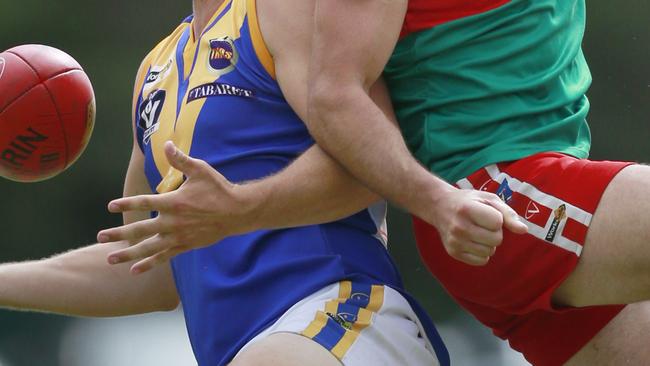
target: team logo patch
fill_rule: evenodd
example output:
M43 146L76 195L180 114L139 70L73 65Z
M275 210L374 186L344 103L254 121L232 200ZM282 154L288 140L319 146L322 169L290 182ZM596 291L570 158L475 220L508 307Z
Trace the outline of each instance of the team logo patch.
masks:
M145 81L143 88L145 91L150 89L161 81L165 79L171 72L172 64L171 58L165 65L161 66L152 66L152 67Z
M195 100L205 98L216 96L234 96L248 98L252 98L254 95L254 91L232 85L223 83L213 82L215 83L204 84L192 89L188 94L187 103L189 103Z
M513 196L513 192L509 185L509 184L506 178L501 184L498 189L497 188L496 194L501 200L507 204L511 201Z
M211 49L208 60L208 65L210 70L219 75L225 74L233 70L238 60L238 54L235 48L234 42L230 37L226 36L210 40L210 49Z
M545 239L547 241L552 242L556 236L558 228L560 224L563 220L567 218L566 205L562 203L554 212L554 218L548 233Z
M4 71L6 62L5 59L0 57L0 78L2 78Z
M149 95L147 99L142 102L138 111L139 115L138 127L144 131L142 139L144 144L148 144L152 135L159 129L159 120L166 96L166 92L163 90L156 90Z

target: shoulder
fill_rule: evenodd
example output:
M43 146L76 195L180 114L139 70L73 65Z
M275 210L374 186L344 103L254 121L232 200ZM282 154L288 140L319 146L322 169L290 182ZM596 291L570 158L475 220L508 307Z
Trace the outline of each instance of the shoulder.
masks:
M136 98L145 81L145 79L151 68L161 57L173 51L178 40L186 29L190 26L191 17L188 17L167 36L157 43L146 55L141 62L136 75L134 89L134 98Z
M257 0L257 16L262 34L270 52L274 58L279 56L288 51L302 49L309 50L312 36L314 0Z
M169 53L169 48L175 48L176 43L183 33L190 25L191 17L188 17L179 25L174 29L172 33L167 36L157 43L146 55L142 61L138 70L138 77L141 73L145 73L149 68L153 62L157 59L163 54Z

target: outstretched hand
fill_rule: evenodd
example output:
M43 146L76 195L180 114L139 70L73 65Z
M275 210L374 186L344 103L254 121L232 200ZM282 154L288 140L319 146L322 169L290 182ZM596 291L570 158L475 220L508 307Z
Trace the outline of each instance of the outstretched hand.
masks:
M157 217L98 232L98 242L103 243L121 241L128 241L131 247L108 254L108 263L113 264L135 261L130 270L134 274L143 273L183 252L213 244L227 236L243 232L247 205L243 199L237 196L237 185L230 182L204 161L189 157L168 141L164 148L165 155L171 166L184 174L187 180L175 191L158 194L127 197L111 201L108 205L109 212L120 213L131 211L156 211Z
M428 221L436 226L446 250L450 256L464 263L476 266L486 265L495 253L503 238L503 230L506 229L517 234L525 234L528 228L518 217L515 211L505 203L497 195L484 191L454 189L439 198L436 208L437 215Z

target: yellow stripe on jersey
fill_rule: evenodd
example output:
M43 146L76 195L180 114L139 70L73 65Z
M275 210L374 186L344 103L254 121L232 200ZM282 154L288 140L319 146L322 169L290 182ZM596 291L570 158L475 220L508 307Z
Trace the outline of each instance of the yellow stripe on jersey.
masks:
M204 31L192 48L189 41L184 53L185 71L188 65L194 65L193 69L189 69L188 75L189 79L186 93L194 86L216 81L215 75L210 72L207 63L211 55L210 40L216 38L227 36L234 41L240 38L240 29L244 22L245 16L245 2L239 1L225 1L207 25L213 25ZM199 116L207 99L196 100L191 103L186 103L186 94L183 98L183 105L175 123L166 120L164 127L161 123L160 130L152 136L152 150L156 164L163 179L157 187L157 192L161 193L173 191L183 183L183 174L169 165L164 154L164 142L171 139L180 150L189 155L193 139L194 130ZM232 3L230 9L215 23L216 18ZM176 109L176 103L167 103Z
M273 79L276 79L274 62L273 58L265 43L259 24L256 6L256 0L247 0L247 7L249 15L248 21L252 42L258 58L266 70Z
M208 83L216 82L221 75L210 68L211 53L215 52L211 47L211 40L227 38L234 42L240 38L242 25L249 24L251 39L257 58L271 77L275 78L274 63L272 57L265 44L260 31L256 10L255 0L227 0L222 3L209 22L208 26L198 38L193 34L192 23L183 23L168 37L159 44L145 59L136 81L135 105L139 94L139 90L143 90L142 98L145 102L153 92L164 90L166 100L163 104L157 129L151 136L150 143L154 162L162 179L156 190L160 193L171 191L179 187L183 180L183 175L170 166L164 154L164 142L171 140L186 154L191 150L196 121L204 106L206 99L197 100L187 103L187 93L194 87ZM151 68L164 69L165 65L170 65L169 71L161 81L146 84L147 70ZM177 48L181 39L187 36L189 31L189 38L181 52L181 58L177 59ZM179 97L181 97L181 108L177 108ZM185 88L181 88L179 81L186 83ZM179 61L183 62L182 70L179 70ZM179 88L186 95L179 96ZM139 107L134 105L135 110Z

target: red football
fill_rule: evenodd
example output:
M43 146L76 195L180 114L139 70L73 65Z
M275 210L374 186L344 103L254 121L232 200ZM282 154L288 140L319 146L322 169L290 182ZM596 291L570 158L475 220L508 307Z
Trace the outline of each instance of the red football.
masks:
M22 45L0 53L0 176L16 181L27 182L40 181L54 176L67 168L80 156L87 144L93 128L95 116L95 100L91 83L81 66L69 55L55 48L41 45Z

